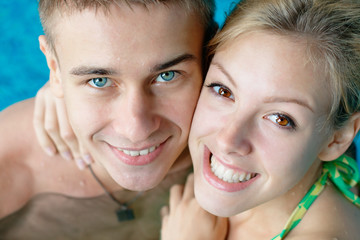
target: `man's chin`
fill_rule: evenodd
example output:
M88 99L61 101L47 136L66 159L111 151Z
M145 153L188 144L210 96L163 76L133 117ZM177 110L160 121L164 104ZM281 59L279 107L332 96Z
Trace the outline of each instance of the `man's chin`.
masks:
M112 176L116 183L120 185L121 187L131 191L146 191L154 188L159 185L162 180L163 180L165 176L152 174L150 173L149 175L139 174L128 174L125 176Z

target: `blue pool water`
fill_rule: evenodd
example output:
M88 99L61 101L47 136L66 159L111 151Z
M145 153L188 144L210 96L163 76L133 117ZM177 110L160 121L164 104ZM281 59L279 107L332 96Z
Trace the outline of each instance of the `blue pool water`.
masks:
M34 96L37 90L46 82L48 74L45 59L39 49L38 38L42 31L37 11L37 0L18 0L16 1L0 1L0 30L1 34L0 41L0 110L15 102Z

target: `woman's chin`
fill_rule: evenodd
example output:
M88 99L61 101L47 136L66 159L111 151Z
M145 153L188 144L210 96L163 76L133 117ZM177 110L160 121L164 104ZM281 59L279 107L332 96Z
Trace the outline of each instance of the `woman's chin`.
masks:
M216 216L223 217L230 217L236 215L242 210L234 209L235 205L235 204L228 203L228 201L226 201L226 196L221 196L210 189L207 189L207 188L203 186L197 186L196 182L195 185L195 197L201 207L208 212Z

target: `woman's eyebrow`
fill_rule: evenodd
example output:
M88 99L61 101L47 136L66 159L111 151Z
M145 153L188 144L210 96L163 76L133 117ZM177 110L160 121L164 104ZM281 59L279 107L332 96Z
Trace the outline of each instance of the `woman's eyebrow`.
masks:
M234 86L237 86L236 82L234 80L225 68L220 63L216 62L215 63L214 61L210 64L216 66L228 79Z
M307 103L307 101L300 99L296 98L284 97L269 97L263 100L264 103L279 103L283 102L288 103L293 103L304 107L309 109L309 110L313 112L315 111L311 108L310 104Z

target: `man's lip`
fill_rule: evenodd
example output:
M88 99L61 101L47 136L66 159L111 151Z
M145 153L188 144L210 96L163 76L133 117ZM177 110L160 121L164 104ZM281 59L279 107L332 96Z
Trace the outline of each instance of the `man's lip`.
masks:
M220 179L212 172L210 164L210 158L212 154L211 153L207 146L204 145L203 160L202 167L203 165L202 174L203 174L205 179L209 184L218 189L222 191L229 192L235 192L243 190L247 188L248 187L259 178L259 174L258 174L249 180L244 182L231 183L224 181Z
M130 153L125 153L124 150L128 151L138 151L148 148L136 148L140 150L133 150L134 149L135 148L131 148L132 150L128 149L125 148L120 150L116 147L113 146L109 144L108 145L118 159L122 161L124 163L128 165L135 166L141 166L149 164L155 161L158 156L160 155L164 148L168 140L169 139L166 140L160 144L156 145L156 147L153 151L148 153L149 154L144 155L132 156L128 154Z

